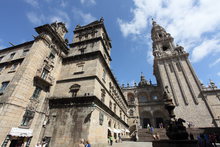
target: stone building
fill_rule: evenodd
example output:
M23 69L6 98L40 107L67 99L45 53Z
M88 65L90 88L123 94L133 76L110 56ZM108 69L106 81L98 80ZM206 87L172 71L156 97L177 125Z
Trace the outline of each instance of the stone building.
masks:
M157 24L154 20L151 33L154 61L154 74L156 78L157 84L153 84L145 79L142 74L140 82L138 85L134 84L134 86L122 86L122 90L128 102L129 108L128 112L130 116L129 126L138 125L144 128L149 124L154 127L158 127L160 123L164 123L164 120L166 120L168 115L163 105L163 99L162 97L165 86L169 87L170 94L172 97L176 107L174 111L175 111L176 116L185 119L189 123L195 127L220 127L220 89L218 89L214 82L210 81L210 85L206 87L199 81L197 76L188 58L189 54L185 52L183 47L174 44L174 39L164 28Z
M80 138L89 139L93 146L107 146L107 135L113 135L116 139L119 132L123 135L128 131L128 117L127 113L128 105L121 90L110 69L110 64L111 58L110 54L111 50L111 42L107 33L102 19L83 26L77 26L74 31L73 42L70 44L63 38L68 31L63 23L58 23L48 24L35 28L36 31L39 35L32 41L4 49L0 51L0 68L1 72L0 79L1 84L0 107L0 141L3 146L14 146L24 144L26 146L33 146L42 140L48 142L51 147L70 146L77 146Z
M175 110L177 117L181 117L199 127L220 126L219 117L220 111L219 104L220 91L212 81L209 87L204 87L198 79L188 59L188 54L184 51L183 47L174 45L172 37L160 26L153 22L152 34L154 62L154 73L157 80L157 85L147 81L142 74L138 85L124 87L120 87L110 69L111 55L111 42L104 25L103 18L84 26L77 25L74 31L73 42L69 44L64 35L68 32L63 23L56 23L48 24L35 28L38 35L31 41L4 49L0 50L0 142L3 147L21 145L33 147L37 142L42 141L47 142L51 147L70 146L77 146L80 138L89 139L94 147L107 146L107 138L110 134L117 139L119 134L126 135L133 126L137 129L137 126L145 127L150 124L156 127L167 119L167 114L164 108L162 96L164 88L167 85L177 107Z

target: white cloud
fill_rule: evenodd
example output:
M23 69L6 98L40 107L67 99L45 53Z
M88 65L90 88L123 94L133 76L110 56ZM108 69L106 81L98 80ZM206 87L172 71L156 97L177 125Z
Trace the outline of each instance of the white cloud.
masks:
M203 43L202 42L199 46L195 47L193 51L192 52L192 62L196 62L200 60L206 56L210 55L211 53L215 53L220 52L220 40L214 39L212 40L204 40Z
M93 4L92 5L96 4L96 1L94 0L80 0L81 4L85 4L89 5Z
M32 6L36 8L39 7L39 4L37 0L24 0L25 2Z
M49 15L40 14L35 12L31 12L27 13L27 17L32 24L37 25L42 25L46 23L52 23L56 21L59 22L64 22L66 25L68 29L69 23L70 25L70 20L69 15L65 12L61 10L55 10L57 9L53 10L53 14Z
M50 17L50 22L48 23L56 22L54 21L60 22L64 22L65 23L67 28L69 27L70 21L69 15L65 12L60 10L55 10L55 12L54 10L55 14L51 16Z
M80 17L80 19L82 19L84 24L87 24L92 22L93 21L98 20L93 16L91 15L93 14L88 13L84 13L84 12L76 8L73 8L73 12L75 16Z
M212 0L212 3L208 0L186 0L182 1L172 0L133 0L134 4L134 8L130 10L134 17L129 21L122 20L121 18L118 18L117 21L120 27L122 33L124 37L130 36L140 35L144 33L147 33L146 30L151 27L151 19L152 17L162 26L175 38L176 42L182 44L186 47L187 51L193 51L192 61L197 62L201 60L209 54L218 51L213 47L219 47L219 39L216 39L211 36L205 36L211 33L215 33L214 31L220 28L220 13L218 13L220 5L220 0ZM200 40L207 41L207 43L202 43ZM205 37L207 39L201 39ZM210 43L215 43L214 45Z
M220 58L218 58L218 59L213 62L214 63L209 64L209 67L212 67L218 64L219 62L220 64Z
M42 25L42 24L45 20L45 16L42 14L40 15L34 12L29 12L28 14L27 12L27 16L29 20L29 21L35 25Z

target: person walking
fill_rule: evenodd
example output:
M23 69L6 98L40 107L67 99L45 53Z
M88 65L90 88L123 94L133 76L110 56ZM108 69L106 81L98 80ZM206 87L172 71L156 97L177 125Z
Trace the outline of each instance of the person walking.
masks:
M86 142L85 147L91 147L91 145L89 141L90 140L86 140Z
M112 146L113 144L113 137L111 136L109 136L110 145Z

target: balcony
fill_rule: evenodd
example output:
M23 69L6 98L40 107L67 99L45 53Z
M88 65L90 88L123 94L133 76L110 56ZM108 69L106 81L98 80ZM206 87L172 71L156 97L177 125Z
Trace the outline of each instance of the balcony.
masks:
M51 86L52 86L54 82L54 78L50 75L49 71L48 71L44 69L38 69L34 78L35 82L35 84L36 84L44 88L48 88L47 89Z

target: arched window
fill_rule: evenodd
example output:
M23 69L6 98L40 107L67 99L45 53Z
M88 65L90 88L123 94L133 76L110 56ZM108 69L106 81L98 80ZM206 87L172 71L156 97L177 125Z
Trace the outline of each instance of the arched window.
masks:
M129 111L129 115L132 116L134 116L134 112L131 108Z
M134 94L133 93L129 93L128 92L127 97L129 103L134 103L135 101Z
M138 98L139 102L147 102L149 99L148 94L144 92L138 94Z
M70 89L71 94L72 92L72 97L76 97L77 96L77 92L78 92L81 86L79 84L75 84L71 86Z
M157 95L153 95L152 98L152 100L158 100L158 96Z

